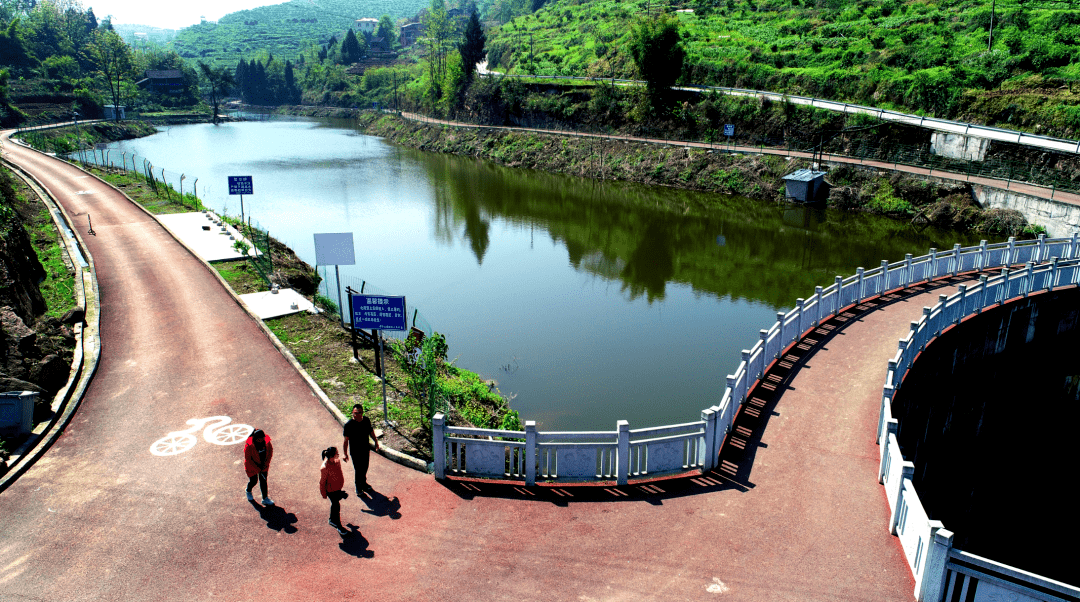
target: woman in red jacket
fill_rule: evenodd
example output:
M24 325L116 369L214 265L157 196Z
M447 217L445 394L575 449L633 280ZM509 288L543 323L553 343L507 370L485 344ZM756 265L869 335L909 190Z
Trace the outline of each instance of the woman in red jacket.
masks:
M336 447L330 447L322 452L323 461L321 469L320 492L323 498L331 500L331 509L329 524L337 529L342 536L350 533L340 523L340 501L348 497L347 493L343 491L344 479Z
M254 502L252 490L257 481L260 485L262 496L262 505L267 506L274 506L274 501L267 496L267 473L273 454L273 448L270 437L261 430L255 429L247 440L244 447L244 460L245 470L249 480L246 489L246 496L249 501Z

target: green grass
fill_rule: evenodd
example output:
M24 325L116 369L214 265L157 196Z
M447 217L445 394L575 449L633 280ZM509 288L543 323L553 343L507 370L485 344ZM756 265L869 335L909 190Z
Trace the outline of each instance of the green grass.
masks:
M42 207L38 216L39 224L28 231L39 260L47 273L45 280L38 285L47 307L46 315L59 318L76 306L74 275L63 261L64 248L59 241L59 234L52 222L47 207Z

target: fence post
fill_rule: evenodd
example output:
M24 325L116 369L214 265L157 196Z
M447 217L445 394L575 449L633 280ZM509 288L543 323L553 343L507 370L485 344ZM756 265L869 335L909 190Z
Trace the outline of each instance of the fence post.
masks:
M955 243L953 249L954 257L953 261L954 261L952 273L954 277L958 275L961 265L961 246L959 243Z
M1046 238L1045 234L1040 234L1038 240L1038 255L1035 261L1044 261L1047 259L1046 255L1046 244L1045 240Z
M1008 252L1007 258L1004 258L1003 265L1007 266L1012 264L1015 260L1015 237L1009 237L1008 242Z
M964 309L966 305L967 289L967 285L959 285L958 292L960 296L960 300L959 311L957 312L957 316L953 324L959 324L962 320L965 315L964 313Z
M894 535L897 535L897 528L900 516L900 512L904 502L905 482L912 479L914 472L914 466L913 462L904 460L901 464L899 489L896 499L896 503L895 508L891 509L891 514L889 528L889 532ZM893 440L896 439L894 434Z
M909 253L905 255L905 278L902 284L901 288L907 288L913 281L913 255Z
M526 468L525 473L527 486L535 486L538 460L537 455L537 435L536 422L531 420L525 421L525 458Z
M1074 259L1080 256L1080 232L1074 232L1070 245L1069 254L1067 258Z
M928 282L933 279L937 272L937 249L932 247L929 251L930 260L929 261L929 269L925 273L925 280Z
M737 392L736 385L736 379L734 375L726 375L726 384L727 390L731 391L731 401L736 403L741 406L745 397L742 395L736 396Z
M1051 270L1050 275L1048 281L1048 290L1051 291L1053 290L1058 276L1058 272L1059 258L1056 256L1051 259Z
M882 275L881 284L875 292L875 294L882 294L889 289L889 279L888 260L881 260L881 271Z
M1026 263L1026 274L1024 278L1024 282L1022 288L1024 298L1027 298L1030 293L1033 289L1033 273L1034 263L1030 261Z
M445 446L444 435L445 415L440 412L435 414L432 420L432 430L434 470L435 479L445 479Z
M989 260L989 251L987 248L987 240L980 240L980 256L977 267L978 271L981 271L986 268L986 266Z
M980 286L980 298L977 307L976 313L981 314L983 308L987 307L987 288L988 276L984 274L979 276Z
M898 420L890 416L884 423L884 427L881 432L879 444L881 447L881 456L879 461L878 480L879 484L884 484L886 460L889 454L889 434L895 435L898 427Z
M916 584L915 597L918 602L936 602L941 601L945 593L947 571L946 569L953 543L954 535L951 531L945 529L942 522L937 520L930 520L929 524L931 533L923 564L922 573Z
M797 341L801 339L802 334L805 330L803 316L803 312L805 301L803 298L796 298L797 320L797 328L793 335L793 341Z
M703 472L711 470L716 466L719 450L716 442L717 436L717 412L712 408L706 408L701 415L702 420L705 424L704 447L702 451L704 455L701 462Z
M865 271L863 267L857 267L856 273L857 277L857 289L858 293L855 302L858 303L862 301L865 297L865 286L864 273Z
M843 288L843 278L837 274L834 279L834 283L836 287L836 298L837 298L835 314L839 313L842 307L844 307Z
M820 325L820 323L823 311L822 304L822 297L823 287L819 286L815 286L815 292L813 298L815 302L816 312L814 319L812 322L812 326L816 327Z
M617 422L618 434L618 461L617 484L621 486L627 485L630 465L629 430L629 423L625 420L620 420Z

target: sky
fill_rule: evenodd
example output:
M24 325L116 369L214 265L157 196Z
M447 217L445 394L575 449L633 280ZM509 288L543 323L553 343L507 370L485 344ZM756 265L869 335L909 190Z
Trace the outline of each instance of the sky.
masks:
M82 0L83 8L92 8L99 21L111 14L115 24L137 24L172 29L180 29L200 22L202 15L208 20L216 20L229 13L257 7L281 3L286 0L194 0L172 1L148 0Z

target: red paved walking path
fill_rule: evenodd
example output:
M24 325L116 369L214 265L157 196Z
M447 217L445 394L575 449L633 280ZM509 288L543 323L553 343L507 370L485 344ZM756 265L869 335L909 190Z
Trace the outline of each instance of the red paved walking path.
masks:
M72 167L7 142L4 156L40 178L85 233L85 215L91 212L96 236L84 235L100 280L102 361L80 409L59 442L0 496L0 599L7 600L755 600L911 600L914 585L897 540L886 531L887 504L877 478L875 427L886 362L922 306L931 304L947 283L868 303L829 322L785 356L752 395L717 471L705 475L616 488L536 488L456 482L445 483L374 456L369 478L380 495L366 505L352 496L344 502L343 518L363 532L342 540L326 522L329 505L317 494L319 449L341 443L340 426L214 274L123 196ZM217 446L201 440L188 452L163 458L149 454L150 444L170 431L184 430L188 419L222 415L267 430L276 445L269 486L279 508L263 510L245 501L240 446ZM687 368L712 371L722 378L722 365Z

